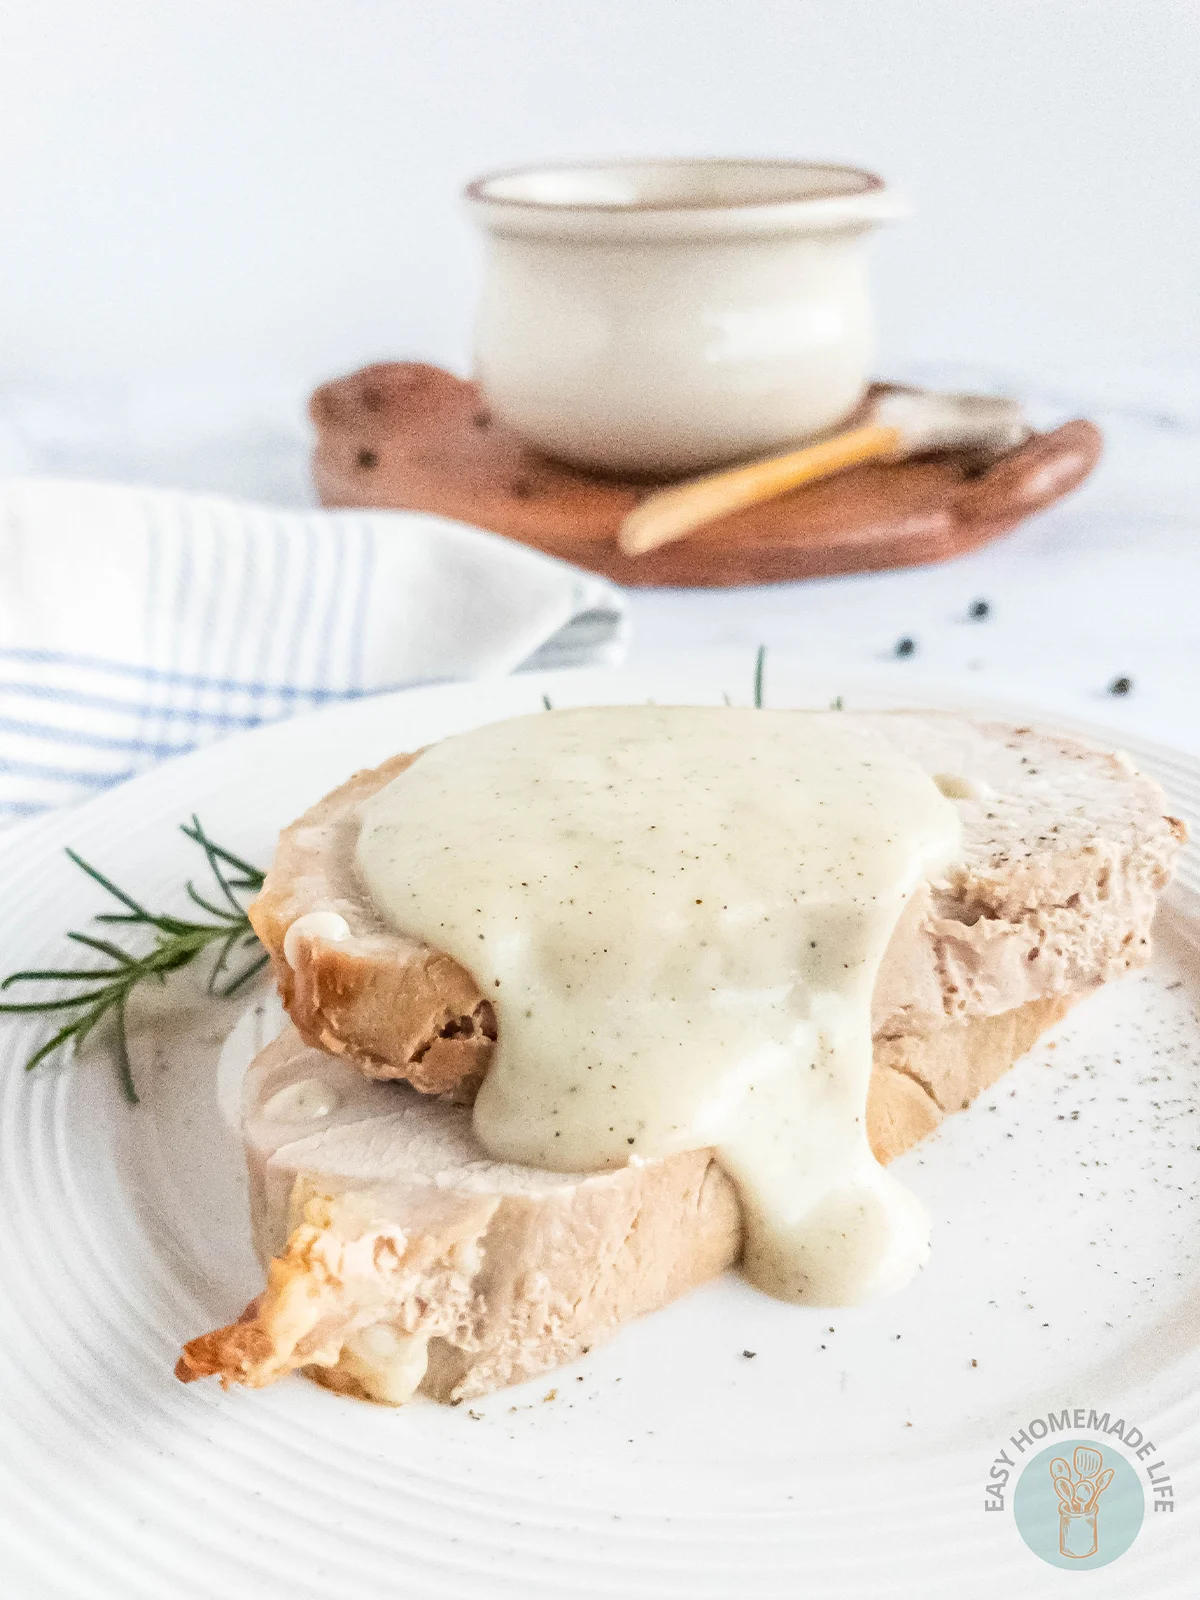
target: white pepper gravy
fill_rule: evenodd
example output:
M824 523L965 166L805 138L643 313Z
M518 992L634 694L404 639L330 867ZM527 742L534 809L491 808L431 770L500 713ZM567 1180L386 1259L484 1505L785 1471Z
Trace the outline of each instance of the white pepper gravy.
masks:
M957 811L916 763L840 714L637 705L552 711L484 727L435 745L363 806L357 865L378 911L393 927L450 954L471 972L498 1012L498 1044L474 1110L475 1130L492 1157L560 1171L593 1170L710 1146L740 1191L746 1224L745 1274L782 1300L846 1304L900 1287L927 1255L929 1235L923 1207L871 1156L864 1119L872 1059L870 1003L876 972L905 900L921 880L937 876L962 853Z

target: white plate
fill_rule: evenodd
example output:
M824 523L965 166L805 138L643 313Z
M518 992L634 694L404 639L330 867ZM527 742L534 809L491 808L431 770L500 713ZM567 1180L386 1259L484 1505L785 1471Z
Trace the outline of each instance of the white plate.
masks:
M181 1341L235 1313L260 1283L248 1245L239 1152L218 1105L216 1057L237 1010L172 990L138 1033L140 1108L124 1104L104 1056L21 1073L36 1027L6 1021L0 1133L0 1593L15 1600L214 1596L307 1599L538 1597L963 1596L1057 1593L1074 1581L1032 1556L1005 1513L983 1512L986 1470L1014 1432L1052 1407L1094 1407L1138 1422L1169 1466L1178 1510L1147 1520L1129 1553L1086 1578L1092 1595L1191 1595L1200 1554L1200 1118L1197 1114L1200 872L1193 847L1169 896L1154 966L1090 1000L991 1093L899 1164L935 1218L933 1262L907 1293L867 1308L829 1313L777 1305L730 1277L629 1328L581 1364L459 1410L419 1404L398 1412L341 1399L297 1378L258 1394L176 1384L170 1372ZM559 702L748 699L751 662L681 659L648 675L566 674L415 691L272 727L166 765L84 808L37 824L1 846L0 972L62 956L62 935L99 909L100 896L61 855L68 843L150 902L166 902L198 863L175 826L196 810L217 840L265 862L277 828L355 768L469 725ZM771 704L895 704L894 686L815 679L774 658L768 671ZM1185 815L1200 816L1200 762L1123 739Z

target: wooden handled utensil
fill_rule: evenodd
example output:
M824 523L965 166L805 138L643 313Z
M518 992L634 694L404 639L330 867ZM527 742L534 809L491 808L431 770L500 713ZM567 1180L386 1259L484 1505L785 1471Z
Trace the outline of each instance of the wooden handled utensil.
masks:
M957 449L997 458L1025 442L1032 432L1017 402L1006 398L892 389L872 398L859 424L847 432L788 453L714 473L649 494L626 518L618 533L618 545L625 554L636 556L681 539L727 513L779 497L790 490L866 462L897 461L928 452Z
M1085 1478L1094 1478L1103 1465L1103 1459L1100 1453L1091 1447L1077 1446L1073 1453L1073 1460L1076 1473L1080 1479Z
M1095 1482L1095 1487L1083 1507L1084 1513L1091 1513L1095 1508L1100 1497L1112 1481L1115 1474L1114 1469L1107 1469L1098 1476Z
M1063 1476L1055 1478L1054 1485L1062 1506L1068 1511L1076 1511L1080 1509L1071 1480Z

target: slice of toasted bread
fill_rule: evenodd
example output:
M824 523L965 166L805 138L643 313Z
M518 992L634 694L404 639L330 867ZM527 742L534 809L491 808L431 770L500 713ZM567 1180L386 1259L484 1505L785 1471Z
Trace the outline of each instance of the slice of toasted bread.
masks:
M873 996L873 1031L877 1040L933 1033L953 1021L1004 1014L1036 1002L1077 994L1149 959L1149 923L1185 829L1166 813L1162 791L1123 757L1064 736L944 713L815 713L851 717L882 732L937 778L961 811L966 857L963 867L913 897L890 943ZM285 830L263 889L250 911L255 928L269 952L285 1006L306 1042L351 1059L369 1077L406 1079L419 1089L470 1099L486 1067L496 1033L496 1015L469 974L449 957L392 929L380 918L355 872L360 803L401 773L419 752L358 774ZM348 939L300 938L291 965L283 954L286 931L301 915L331 910L346 919Z
M418 1391L452 1404L550 1369L589 1349L625 1322L673 1299L735 1264L741 1249L740 1207L734 1187L706 1149L585 1175L545 1172L491 1161L472 1133L469 1111L397 1083L369 1083L348 1064L306 1045L291 1028L256 1059L247 1077L244 1118L255 1245L267 1266L268 1286L235 1323L190 1341L175 1371L185 1381L209 1375L259 1388L298 1368L333 1388L396 1404ZM868 1103L868 1131L877 1158L889 1162L1001 1076L1070 1003L1058 997L1034 1001L1001 1015L961 1019L930 1035L878 1040ZM296 1120L297 1084L305 1084L304 1116Z

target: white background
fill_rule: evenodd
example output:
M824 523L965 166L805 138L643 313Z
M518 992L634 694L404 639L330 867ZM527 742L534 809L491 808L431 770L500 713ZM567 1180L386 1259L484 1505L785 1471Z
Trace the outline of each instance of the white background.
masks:
M0 152L4 161L0 266L0 383L278 382L298 395L315 380L383 356L425 356L464 367L479 253L456 199L461 183L479 170L536 159L610 153L755 153L836 158L876 168L911 200L915 214L875 247L883 365L949 358L1021 371L1102 369L1113 363L1175 364L1200 358L1200 7L1187 0L437 0L5 0L0 26Z

